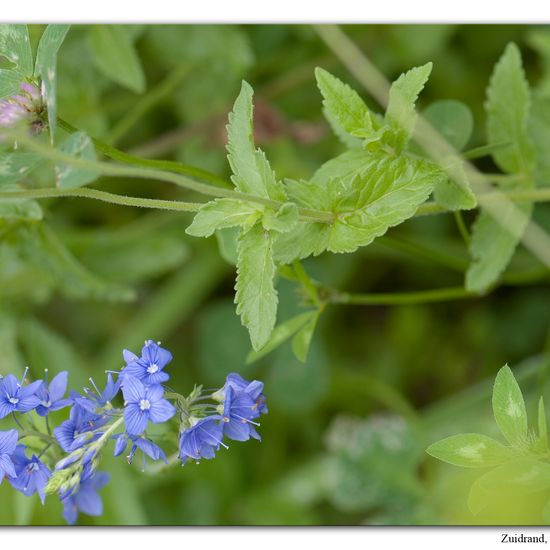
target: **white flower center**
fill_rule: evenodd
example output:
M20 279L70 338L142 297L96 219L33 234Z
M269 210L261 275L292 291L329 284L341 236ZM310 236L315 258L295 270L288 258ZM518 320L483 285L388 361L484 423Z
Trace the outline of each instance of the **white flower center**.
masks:
M14 397L10 397L8 400L11 404L15 405L18 404L19 400L19 399Z
M139 404L140 410L145 411L145 410L149 410L151 406L149 401L146 399L142 399Z
M31 462L27 467L27 471L30 473L34 472L39 470L39 465L35 462Z
M49 400L45 400L41 401L41 403L42 406L47 408L51 407L51 401Z
M150 374L155 374L159 369L158 365L155 362L147 367L147 372Z

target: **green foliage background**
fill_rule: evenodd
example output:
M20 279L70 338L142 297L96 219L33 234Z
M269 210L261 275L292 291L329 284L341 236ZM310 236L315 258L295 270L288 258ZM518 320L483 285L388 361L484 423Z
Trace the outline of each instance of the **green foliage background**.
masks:
M105 515L80 520L88 524L247 525L540 523L547 494L506 510L497 507L474 517L465 505L475 473L437 462L423 452L434 440L465 430L492 434L490 384L499 367L508 361L526 393L528 410L536 410L535 394L544 394L550 372L548 329L550 322L548 272L525 286L502 286L486 297L419 306L329 306L320 319L306 365L295 360L288 342L256 363L245 364L251 343L235 312L233 301L234 267L220 255L216 238L195 240L184 233L192 214L146 211L79 199L57 199L42 203L46 223L0 223L0 374L19 373L26 364L37 378L44 368L69 371L73 386L122 365L122 348L139 349L144 339L160 340L174 355L171 384L185 394L197 383L220 387L228 371L264 381L270 412L261 422L262 442L234 443L214 460L159 472L105 457L113 481L103 490ZM58 61L58 114L93 136L145 157L176 159L229 179L224 143L227 114L245 78L255 89L256 139L280 177L308 178L320 164L344 150L324 120L313 68L321 66L362 91L310 27L299 25L209 26L73 26L60 50ZM509 41L515 41L521 49L529 81L542 90L550 87L550 29L523 26L381 25L344 28L391 81L410 67L433 61L433 74L418 103L421 112L434 100L452 99L464 102L474 113L474 133L467 148L485 144L484 94L493 66ZM311 276L332 287L358 292L398 292L461 285L469 259L452 215L413 218L354 255L325 255L303 262ZM0 524L63 524L58 501L50 496L42 508L37 498L27 499L4 483L0 487ZM186 198L191 195L163 183L103 177L96 188L153 198ZM279 280L279 321L295 316L302 299L287 281ZM520 247L511 268L537 269L538 263ZM535 208L535 220L550 231L550 207L546 203ZM44 27L30 26L34 48ZM488 159L479 165L489 171L497 170ZM476 213L466 213L467 224Z

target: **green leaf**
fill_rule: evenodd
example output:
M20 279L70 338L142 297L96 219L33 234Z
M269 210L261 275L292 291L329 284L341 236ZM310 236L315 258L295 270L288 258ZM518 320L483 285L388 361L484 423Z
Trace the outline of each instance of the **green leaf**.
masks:
M533 97L528 124L528 130L530 138L535 147L536 155L536 161L535 178L538 185L547 185L550 180L550 156L547 151L547 144L550 143L550 99L547 97L537 96Z
M422 113L424 117L445 139L452 147L458 151L462 151L470 139L473 129L473 116L470 109L464 103L454 100L441 100L433 103Z
M259 351L268 341L275 324L278 300L277 293L274 287L275 265L273 260L272 243L272 236L257 223L253 228L240 236L238 246L238 255L235 303L237 304L237 314L241 316L241 321L249 330L253 349Z
M469 433L464 433L445 438L431 445L426 451L430 455L445 462L458 466L476 468L484 468L497 465L509 460L512 456L511 450L492 438L481 434Z
M299 331L314 318L317 316L317 311L308 311L291 318L277 326L273 331L269 340L259 351L251 351L248 355L246 360L247 364L254 362L263 357L275 349Z
M293 230L298 221L298 208L295 203L286 202L276 212L270 209L266 209L261 222L265 230L272 230L281 233L286 233Z
M35 68L35 75L41 77L48 113L48 118L50 137L52 144L54 141L54 137L57 119L57 57L58 51L69 29L70 25L48 25L43 33L38 46Z
M327 184L312 182L288 182L287 187L290 197L306 207L335 213L336 220L328 227L327 249L332 252L354 252L358 247L368 245L377 237L382 235L391 227L399 224L414 215L418 206L426 200L432 191L434 186L442 177L441 171L433 164L423 160L410 159L404 156L394 157L383 155L370 155L363 153L368 160L362 171L356 172L352 180L347 175L343 178L330 180Z
M418 96L427 81L432 69L432 64L431 62L419 67L413 68L400 76L392 85L390 89L388 105L385 116L385 121L399 130L398 146L404 147L413 134L417 116L415 110L415 104Z
M493 390L492 399L492 403L495 420L505 438L513 445L522 445L526 443L527 439L527 417L525 405L521 390L510 368L506 365L499 370L496 378Z
M533 210L533 203L513 203L509 201L500 202L498 221L493 215L482 209L472 227L470 246L470 254L472 258L472 262L466 274L465 286L467 290L474 292L484 292L493 285L509 263L522 236Z
M315 72L318 87L324 97L323 104L331 119L346 132L352 136L359 138L365 138L370 136L374 133L370 112L366 105L357 93L351 88L322 68L316 67Z
M434 200L440 205L447 209L453 210L471 209L477 207L477 200L475 195L472 191L462 164L463 163L451 165L446 169L446 173L449 177L443 178L436 183L434 190Z
M343 129L335 118L330 111L323 107L323 114L325 118L329 124L333 132L340 141L349 149L362 149L363 144L361 139L352 136Z
M16 150L9 152L4 152L0 153L0 188L7 185L16 183L27 176L38 164L42 160L41 156L31 152Z
M308 321L295 335L292 341L292 349L296 358L303 363L306 363L313 335L320 315L320 311L316 311Z
M90 29L89 42L93 55L94 62L100 71L111 80L137 94L143 93L146 85L142 66L133 44L132 34L128 28L122 25L104 25L95 25Z
M226 198L212 200L204 205L196 214L191 225L186 229L186 233L192 236L201 237L209 237L218 229L242 226L245 231L252 227L261 215L261 211L256 204L250 203L244 201Z
M254 146L253 125L253 106L252 102L253 90L247 82L243 81L241 90L235 102L233 110L229 115L229 122L227 126L228 138L228 159L233 173L232 180L237 190L241 192L275 200L286 201L286 195L282 183L277 180L263 152Z
M13 64L13 67L8 69L0 69L0 98L6 97L16 93L20 90L20 84L26 78L32 76L33 70L33 65L32 54L27 25L2 24L0 27L0 58L5 57L9 62Z
M331 228L328 224L303 222L298 222L296 226L292 231L282 234L276 234L274 238L273 248L274 258L278 264L289 264L298 259L302 259L311 256L317 256L326 250L328 246Z
M14 219L28 221L40 221L43 217L42 209L37 201L25 199L2 199L2 194L0 191L0 219ZM20 191L23 189L19 185L10 184L2 187L2 191L8 192L11 191Z
M530 95L529 86L523 70L520 51L514 43L509 43L495 67L487 91L486 109L488 118L487 123L488 140L489 144L508 142L512 142L512 146L494 151L492 156L495 162L504 172L513 173L528 173L533 170L534 158L533 146L527 132L527 125L530 107Z
M350 150L324 163L315 173L311 179L312 183L325 184L334 179L341 179L346 182L351 180L357 175L363 174L373 162L373 157L362 150Z
M240 227L221 229L216 232L216 236L220 253L223 259L232 265L237 265L237 245L240 232Z
M100 172L93 170L83 169L77 166L68 165L57 165L56 170L56 183L58 188L62 189L82 187L92 182L100 176ZM95 149L89 136L83 132L76 132L69 137L60 147L61 151L78 159L89 161L96 161Z

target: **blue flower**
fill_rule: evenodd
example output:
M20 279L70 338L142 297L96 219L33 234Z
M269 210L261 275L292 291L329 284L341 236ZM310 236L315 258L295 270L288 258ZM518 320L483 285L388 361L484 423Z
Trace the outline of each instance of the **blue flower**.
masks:
M127 364L121 372L122 377L131 376L136 378L146 385L155 385L163 383L169 379L169 375L163 371L164 367L172 360L172 354L167 350L161 347L156 343L151 340L147 340L141 352L141 357L138 357L133 353L125 349L123 352L123 356Z
M89 379L98 395L94 395L88 388L84 389L86 396L81 396L75 392L73 395L73 401L90 412L95 413L98 408L105 408L113 400L120 390L121 384L120 378L115 382L110 372L107 377L107 382L103 393L99 390L91 378Z
M146 386L136 378L129 376L125 376L123 380L123 385L122 389L125 402L124 415L126 430L130 435L135 436L141 435L146 428L149 421L156 423L164 423L176 414L176 408L163 397L164 391L161 385Z
M227 447L222 441L223 436L222 417L218 415L212 415L199 420L190 428L184 431L180 435L179 447L180 453L179 458L185 463L186 458L189 457L196 461L202 458L209 459L214 458L215 451L219 450L220 445Z
M36 412L41 416L46 416L51 411L59 410L71 404L71 399L62 399L67 389L68 377L68 371L63 371L56 375L49 384L45 380L38 388L35 395L39 398L40 403L36 408Z
M71 452L82 446L86 443L98 439L102 433L96 431L108 422L109 418L107 415L98 415L90 412L79 405L80 404L76 404L71 408L69 420L65 421L54 429L54 435L62 448L66 452Z
M118 456L125 451L130 440L133 443L129 454L127 457L128 463L131 464L135 453L137 449L141 450L144 456L146 455L154 461L159 460L163 460L166 464L168 463L164 451L157 445L148 439L141 437L130 436L124 433L125 434L119 434L114 437L116 440L114 452L114 456Z
M237 373L229 373L226 378L226 382L223 388L213 396L221 401L225 401L225 395L229 387L231 387L237 392L243 392L249 395L254 400L257 410L262 414L267 414L268 412L265 395L262 393L263 391L264 384L256 380L249 382Z
M5 417L13 412L26 413L36 408L40 403L40 399L35 395L37 390L43 384L42 380L36 381L26 386L22 386L14 375L11 374L0 380L0 419Z
M30 459L25 455L25 445L17 445L12 458L15 468L16 477L9 477L11 485L26 496L30 496L38 492L42 504L44 504L45 498L45 488L51 473L44 463L34 454Z
M64 506L63 516L70 525L74 525L80 512L92 516L98 516L102 514L103 510L103 506L101 498L97 491L108 483L110 476L103 472L96 472L95 474L82 480L79 486L74 490L60 493L60 498Z
M255 430L254 425L260 426L252 420L260 415L256 402L249 394L244 391L236 391L233 386L229 385L225 392L225 396L223 418L224 422L223 427L223 434L233 440L241 441L245 441L252 437L261 441L260 435Z
M0 432L0 485L6 475L10 477L17 477L13 462L11 456L14 452L16 448L18 439L18 434L17 430L14 429Z

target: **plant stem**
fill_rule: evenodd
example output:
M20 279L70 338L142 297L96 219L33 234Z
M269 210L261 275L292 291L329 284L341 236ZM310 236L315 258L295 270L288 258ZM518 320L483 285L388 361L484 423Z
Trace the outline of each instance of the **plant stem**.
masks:
M201 203L196 203L168 200L149 199L116 194L89 188L63 189L49 188L10 192L1 193L1 199L43 199L69 197L88 198L119 205L155 209L177 211L196 212L204 205Z
M470 242L470 235L464 221L463 216L461 211L455 211L454 214L455 221L461 235L466 245L469 246Z
M25 430L20 433L19 440L28 437L35 437L39 438L48 443L55 444L59 447L60 446L56 439L49 435L45 434L41 432L29 430Z
M328 301L333 304L374 305L382 306L391 305L412 305L453 300L478 297L479 295L475 293L467 291L461 287L452 287L448 288L434 289L424 291L420 291L397 293L355 294L327 289L329 296Z

